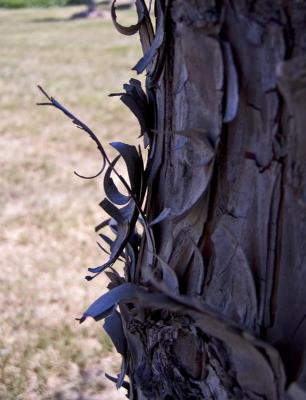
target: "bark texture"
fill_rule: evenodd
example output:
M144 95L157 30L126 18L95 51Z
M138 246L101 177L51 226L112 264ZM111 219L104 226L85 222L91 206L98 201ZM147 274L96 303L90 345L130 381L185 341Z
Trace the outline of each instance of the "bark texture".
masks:
M171 208L171 216L159 224L154 230L158 254L176 274L181 295L200 299L214 310L214 318L225 325L217 327L186 307L186 316L164 310L154 313L147 311L143 322L132 320L127 327L136 342L136 354L131 354L130 375L137 388L137 399L282 399L290 382L299 382L301 386L306 384L306 366L304 356L306 337L306 215L305 211L306 201L306 3L298 1L214 1L174 0L164 5L166 46L163 73L155 90L157 102L157 131L152 158L154 173L149 189L147 212L151 220L165 207ZM147 285L149 280L145 273L146 254L145 250L138 263L141 284ZM306 392L294 385L290 389L292 399L306 399Z
M145 174L147 193L144 217L150 222L164 211L164 218L145 232L139 247L134 246L136 262L135 270L127 272L124 286L112 275L116 304L120 303L121 319L127 347L120 350L124 357L122 374L118 381L127 373L130 379L129 399L169 399L249 400L306 399L306 364L305 355L306 333L306 111L306 2L273 0L241 1L155 0L156 29L154 33L143 1L138 0L139 23L122 33L132 34L139 30L145 55L135 67L138 72L147 69L146 97L134 81L125 87L127 94L121 98L137 115L149 149L148 164ZM85 316L103 317L106 305L99 315L90 309ZM131 105L128 95L137 102ZM116 23L118 31L125 30Z

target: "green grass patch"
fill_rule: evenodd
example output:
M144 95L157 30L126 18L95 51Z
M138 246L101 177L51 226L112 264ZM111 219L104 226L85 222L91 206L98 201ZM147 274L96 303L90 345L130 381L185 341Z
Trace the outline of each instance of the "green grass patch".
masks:
M47 7L58 6L62 6L66 5L66 0L0 0L0 7L3 8L17 8L38 7Z
M78 0L0 0L0 8L11 8L15 9L20 8L46 7L64 6L75 5L84 4L84 1Z

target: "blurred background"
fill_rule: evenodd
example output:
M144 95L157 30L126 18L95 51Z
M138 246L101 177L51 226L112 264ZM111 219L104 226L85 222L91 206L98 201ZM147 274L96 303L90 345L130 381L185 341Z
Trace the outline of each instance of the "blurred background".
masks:
M87 400L122 399L126 397L104 378L104 372L117 373L121 363L101 325L90 319L80 326L75 318L80 316L87 306L105 291L107 279L101 275L90 283L84 280L88 267L98 265L106 259L96 244L97 236L93 229L104 217L98 203L103 199L102 178L83 180L73 174L74 169L82 174L95 174L102 164L95 144L60 112L50 107L37 107L36 103L45 100L37 88L37 83L91 127L104 144L117 140L136 143L139 132L135 119L117 97L109 98L108 93L122 91L122 84L136 75L130 70L141 55L137 37L125 37L116 32L109 17L109 5L98 5L98 18L82 18L86 5L70 5L71 0L0 0L0 188L1 192L0 251L1 256L0 285L1 318L0 323L0 400ZM120 22L127 25L137 21L133 7L118 12Z

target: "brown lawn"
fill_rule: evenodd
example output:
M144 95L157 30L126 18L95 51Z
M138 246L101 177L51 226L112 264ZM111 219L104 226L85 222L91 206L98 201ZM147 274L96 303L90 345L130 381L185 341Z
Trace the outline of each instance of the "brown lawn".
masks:
M92 127L104 143L116 140L135 142L139 132L133 117L117 98L107 98L110 92L121 91L122 86L133 74L130 70L139 57L138 37L121 37L114 29L109 19L66 21L69 16L83 8L30 9L14 11L0 10L0 158L1 167L0 182L1 193L0 252L1 256L0 285L1 320L0 325L0 400L72 400L123 399L123 393L118 393L104 377L104 371L117 372L120 363L99 323L89 320L80 326L75 320L92 301L106 290L107 279L102 276L89 283L84 280L87 267L101 263L105 258L97 246L94 228L104 217L97 204L103 199L102 178L90 181L80 179L73 174L74 169L83 174L93 174L100 168L100 158L95 145L63 115L49 107L37 107L34 103L43 100L36 87L38 83ZM125 23L134 22L133 11L122 11L121 18Z

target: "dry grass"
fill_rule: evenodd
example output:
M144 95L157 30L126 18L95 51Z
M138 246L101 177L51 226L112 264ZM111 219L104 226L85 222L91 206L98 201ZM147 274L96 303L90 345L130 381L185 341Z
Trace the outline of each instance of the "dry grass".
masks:
M86 267L102 262L104 257L96 245L95 225L101 221L102 213L97 206L103 196L101 179L90 181L81 180L72 174L75 169L84 174L94 174L100 166L99 156L94 144L62 115L51 108L39 108L34 104L42 99L35 85L40 84L72 111L85 120L96 131L103 142L118 140L135 142L138 131L135 120L117 98L106 98L110 92L121 91L122 84L132 76L130 69L140 55L137 38L122 37L114 30L110 20L70 21L64 20L79 9L73 8L40 10L0 11L0 113L1 213L0 250L1 254L0 285L1 320L0 325L0 400L37 400L45 399L70 400L119 399L124 397L105 381L103 370L115 371L120 363L100 325L90 320L80 326L75 320L90 303L105 290L106 279L102 277L90 283L85 282ZM131 22L134 18L132 12L123 12L124 19Z

